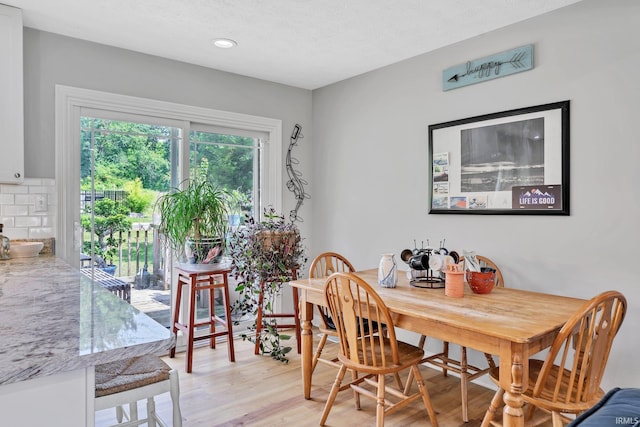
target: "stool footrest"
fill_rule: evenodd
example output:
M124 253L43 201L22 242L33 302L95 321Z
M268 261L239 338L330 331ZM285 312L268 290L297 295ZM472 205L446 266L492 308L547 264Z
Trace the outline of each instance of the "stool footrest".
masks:
M296 314L284 314L270 313L266 313L261 316L264 318L296 318L299 316Z

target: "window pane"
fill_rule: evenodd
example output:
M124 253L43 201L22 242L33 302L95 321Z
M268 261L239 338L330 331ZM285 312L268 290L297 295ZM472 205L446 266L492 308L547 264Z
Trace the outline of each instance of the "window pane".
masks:
M148 313L163 325L170 326L170 271L167 267L167 255L158 239L158 233L151 227L154 202L158 196L169 190L175 181L177 151L180 143L182 131L174 127L88 117L81 117L80 188L81 211L80 220L83 230L82 261L82 271L110 290L122 290L122 296L142 311Z
M234 197L230 204L232 225L255 213L258 187L256 183L259 140L254 138L197 131L192 131L190 150L191 177L203 177L231 193Z

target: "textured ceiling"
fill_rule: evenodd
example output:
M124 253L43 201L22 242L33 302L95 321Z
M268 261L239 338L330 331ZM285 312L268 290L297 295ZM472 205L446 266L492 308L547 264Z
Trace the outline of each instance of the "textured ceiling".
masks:
M578 0L260 0L0 0L3 3L23 9L24 26L230 72L308 89L313 89L369 71L574 3ZM237 40L238 46L232 49L218 49L210 41L218 36Z

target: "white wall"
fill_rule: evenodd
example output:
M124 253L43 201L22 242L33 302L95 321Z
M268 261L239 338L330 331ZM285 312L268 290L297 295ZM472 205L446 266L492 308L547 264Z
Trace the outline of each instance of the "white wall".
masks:
M314 255L325 250L335 250L349 257L358 268L375 267L382 253L413 247L413 239L437 242L446 237L448 248L474 250L495 260L503 271L507 286L587 298L608 289L622 290L629 302L627 316L615 344L603 386L640 386L640 370L634 362L640 348L635 330L640 322L640 292L635 268L638 264L640 230L639 169L640 150L634 121L639 119L640 84L635 75L640 68L640 37L636 34L640 16L640 3L635 0L585 0L575 5L320 89L313 91L314 166L312 179ZM567 217L539 216L428 215L428 125L511 109L561 101L571 100L571 215ZM526 44L534 44L534 70L446 92L441 91L442 69Z

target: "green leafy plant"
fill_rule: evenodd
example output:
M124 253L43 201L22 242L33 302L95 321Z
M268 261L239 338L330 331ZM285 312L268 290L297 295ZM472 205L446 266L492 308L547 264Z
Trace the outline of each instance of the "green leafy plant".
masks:
M164 234L167 239L169 246L185 259L188 255L185 251L185 244L189 241L193 242L193 255L189 261L197 263L207 259L208 248L205 244L205 239L214 239L219 250L217 258L221 256L224 249L228 222L227 196L224 190L216 187L207 180L191 180L183 182L182 189L174 189L157 200L154 210L160 214L159 231Z
M273 208L265 209L262 221L256 221L253 217L249 217L242 226L232 232L229 241L229 254L232 259L232 275L239 281L235 291L240 295L231 308L237 316L252 315L256 320L248 333L242 335L243 339L247 339L254 343L258 340L261 354L268 354L274 359L287 363L286 355L292 348L285 346L280 342L290 339L289 335L279 333L276 317L262 318L262 326L260 336L256 337L258 309L262 284L264 288L262 313L273 313L274 306L284 284L291 280L292 269L300 270L307 261L299 230L295 224L285 221L284 217L276 212Z
M140 178L135 178L134 180L126 182L124 185L124 189L127 193L127 197L125 201L126 204L132 212L138 213L142 214L152 205L156 192L144 189Z
M119 245L123 242L123 238L119 237L120 233L125 233L131 229L131 220L128 216L129 210L121 204L110 199L104 199L96 201L92 207L90 204L85 207L85 212L81 216L81 225L84 231L91 232L92 230L96 237L95 245L90 241L83 243L83 250L91 255L98 267L103 268L109 265L113 265L113 261L117 254Z

